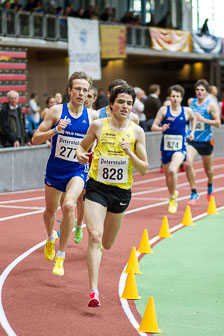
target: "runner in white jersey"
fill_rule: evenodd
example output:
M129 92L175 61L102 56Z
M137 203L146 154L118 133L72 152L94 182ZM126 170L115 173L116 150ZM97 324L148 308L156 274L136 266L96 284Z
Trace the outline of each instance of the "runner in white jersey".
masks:
M34 135L32 140L33 144L40 144L53 137L52 142L52 150L47 165L45 179L45 196L46 208L43 215L47 234L47 239L44 252L45 256L48 261L53 261L55 254L55 233L53 230L57 208L61 199L62 216L59 249L55 259L54 269L52 273L60 276L64 275L64 267L65 251L73 228L75 204L83 189L87 177L88 169L87 165L80 165L76 157L76 148L84 137L88 129L90 123L98 117L97 113L87 109L84 105L89 89L92 84L91 78L84 72L74 72L69 79L69 85L68 92L70 96L70 100L68 104L62 104L56 105L49 109L43 121Z

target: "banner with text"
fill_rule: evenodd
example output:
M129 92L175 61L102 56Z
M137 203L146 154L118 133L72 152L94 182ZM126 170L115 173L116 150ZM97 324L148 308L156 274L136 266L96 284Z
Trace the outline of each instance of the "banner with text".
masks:
M152 47L153 48L157 50L164 50L176 52L191 52L192 48L192 42L191 33L187 31L177 30L171 29L167 29L151 27L149 29L151 39L151 43Z
M122 59L126 58L126 27L122 26L110 25L102 25L104 26L100 26L101 40L101 58L104 59Z
M95 80L101 80L100 52L99 31L99 21L97 20L79 19L68 17L68 42L69 64L69 76L76 71L84 71L89 75Z

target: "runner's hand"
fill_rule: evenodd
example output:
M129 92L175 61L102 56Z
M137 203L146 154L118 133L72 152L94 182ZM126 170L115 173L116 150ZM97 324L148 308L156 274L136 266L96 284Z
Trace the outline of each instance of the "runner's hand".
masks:
M57 132L59 132L63 130L67 127L67 120L65 119L60 119L60 120L57 126Z
M89 157L90 157L92 153L90 152L85 152L87 153L83 153L77 156L77 158L80 164L84 164L88 162L89 161Z
M168 128L169 130L170 124L164 124L162 127L162 132L165 132Z
M125 152L126 154L130 153L131 150L130 143L123 138L122 139L121 147Z

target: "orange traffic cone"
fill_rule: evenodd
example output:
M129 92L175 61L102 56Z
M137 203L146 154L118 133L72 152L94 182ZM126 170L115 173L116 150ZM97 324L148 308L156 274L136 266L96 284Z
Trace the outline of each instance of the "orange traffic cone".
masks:
M137 259L136 249L137 248L133 247L131 253L129 257L128 263L125 271L123 272L128 273L129 273L131 268L132 268L135 274L142 274L142 273L139 268L138 257Z
M144 229L140 243L138 250L139 253L150 254L148 253L153 253L153 251L151 249L149 242L148 230L146 229Z
M169 226L167 216L164 216L160 230L159 237L162 238L171 238L172 236L169 231Z
M157 319L156 314L154 302L153 297L150 297L147 304L142 320L140 326L137 330L141 332L158 333L162 333L162 332L158 327Z
M207 211L207 212L209 215L214 214L218 214L217 210L216 209L216 205L215 200L213 195L211 196L210 197L209 205Z
M187 205L184 216L182 222L183 225L187 226L194 225L192 219L191 209L189 205Z
M121 298L126 299L134 299L134 300L142 298L138 295L138 293L136 283L136 282L133 269L130 269L130 270L127 277L125 287L122 295Z

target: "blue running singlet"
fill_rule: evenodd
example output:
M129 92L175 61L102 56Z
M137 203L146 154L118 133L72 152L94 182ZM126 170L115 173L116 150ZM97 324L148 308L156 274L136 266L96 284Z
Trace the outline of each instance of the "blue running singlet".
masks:
M181 111L179 115L178 116L174 116L172 115L170 110L170 106L167 106L167 111L165 117L162 122L162 125L166 124L170 124L170 126L163 134L161 142L161 147L160 147L162 155L162 162L165 164L171 161L172 156L176 151L182 152L186 157L186 128L187 122L185 117L184 108L185 107L181 106Z
M208 142L213 136L211 129L211 126L202 122L197 121L196 124L194 136L194 141L197 142ZM209 99L204 102L204 104L200 105L196 105L197 99L198 98L194 98L190 107L191 107L194 113L200 113L205 119L212 120L212 116L209 113L207 109L210 102L210 100Z
M106 105L105 107L102 107L99 111L99 119L102 119L107 117L106 109Z
M82 177L85 181L84 177L88 172L88 163L85 165L81 165L78 161L76 157L76 149L86 134L89 127L89 121L87 109L86 107L83 107L83 111L80 117L76 118L73 118L68 111L67 104L63 104L61 119L67 119L68 123L65 129L59 133L52 137L52 147L50 156L47 163L46 172L46 178L49 179L59 181L69 181L72 177L77 175L76 172L81 170L85 173Z

